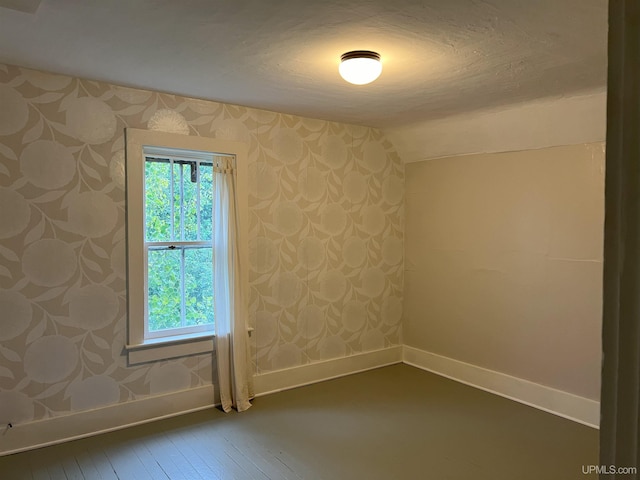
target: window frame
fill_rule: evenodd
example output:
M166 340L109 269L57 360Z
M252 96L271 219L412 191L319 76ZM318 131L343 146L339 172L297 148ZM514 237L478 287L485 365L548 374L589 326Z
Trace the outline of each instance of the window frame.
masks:
M209 324L193 326L183 326L165 330L153 331L149 330L149 287L148 282L149 278L148 271L149 251L159 249L163 247L172 247L180 249L183 257L186 248L198 245L206 248L210 248L213 254L213 240L187 240L183 239L175 240L176 234L175 219L171 219L171 235L175 239L167 241L150 240L146 238L146 230L143 230L144 240L144 268L145 280L144 291L145 295L144 330L144 340L174 336L181 336L200 333L204 335L212 332L214 327L213 323ZM144 214L143 228L147 228L146 217L146 191L147 187L146 176L147 163L152 159L166 159L172 167L176 162L197 163L199 168L201 164L208 164L212 168L215 161L214 157L225 154L187 150L170 149L166 148L143 146L143 159L145 171L145 177L143 190ZM197 232L200 233L200 212L198 208ZM182 285L181 298L181 307L184 303L184 285ZM180 198L180 211L184 205L182 192ZM184 225L184 215L180 214L180 225ZM185 313L181 308L180 317L182 322ZM197 195L197 204L200 205L200 191ZM172 206L172 216L176 207ZM174 179L173 170L170 177ZM235 155L232 161L235 165ZM170 190L173 192L173 182ZM200 188L199 180L196 185Z
M213 334L212 330L153 338L145 338L147 290L145 269L147 265L145 246L144 217L144 200L145 177L144 172L146 157L145 148L155 151L170 150L185 150L212 155L227 155L235 157L236 204L239 221L238 234L239 238L238 251L241 270L241 276L245 288L248 288L247 245L248 226L247 163L247 145L239 142L204 137L129 128L125 128L126 195L127 261L127 343L125 347L129 364L136 364L209 352L213 351Z

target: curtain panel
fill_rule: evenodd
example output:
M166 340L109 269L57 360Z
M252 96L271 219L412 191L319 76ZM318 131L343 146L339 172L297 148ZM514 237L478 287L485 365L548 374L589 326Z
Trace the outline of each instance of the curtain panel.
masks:
M247 327L248 311L246 297L241 276L240 259L237 246L242 239L239 238L239 220L236 193L236 178L231 157L214 157L213 244L214 318L216 344L216 356L222 409L227 413L234 407L239 413L251 407L250 400L253 396L252 376Z

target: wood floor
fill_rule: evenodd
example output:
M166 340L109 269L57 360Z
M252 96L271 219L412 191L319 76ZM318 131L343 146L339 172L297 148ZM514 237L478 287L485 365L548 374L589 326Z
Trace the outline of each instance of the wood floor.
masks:
M597 478L582 474L582 466L598 463L598 432L593 429L405 365L396 365L255 399L253 408L241 414L228 414L212 409L68 443L0 458L0 478L8 480L27 479L119 479L123 480L166 479L305 479L354 480L358 479L509 480L564 480Z

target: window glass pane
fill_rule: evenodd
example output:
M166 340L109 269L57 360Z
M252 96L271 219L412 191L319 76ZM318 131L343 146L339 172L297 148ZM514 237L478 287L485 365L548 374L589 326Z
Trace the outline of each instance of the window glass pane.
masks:
M184 236L183 240L188 241L193 241L198 240L197 223L197 185L198 187L197 179L196 162L189 162L181 166L183 174L182 176L183 188Z
M145 161L145 216L146 222L145 229L146 241L170 241L171 229L170 178L170 167L169 162Z
M212 262L212 248L187 248L185 252L185 326L192 326L213 323L213 285Z
M180 249L171 250L167 249L155 250L149 249L148 255L148 324L150 332L172 328L181 327L181 301L180 274L181 253Z
M213 188L213 169L212 165L200 165L200 232L201 240L212 240L212 210Z

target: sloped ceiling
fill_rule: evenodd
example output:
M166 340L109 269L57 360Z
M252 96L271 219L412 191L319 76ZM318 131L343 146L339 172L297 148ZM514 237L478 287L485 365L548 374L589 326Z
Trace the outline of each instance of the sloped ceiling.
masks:
M470 111L548 97L570 96L603 88L606 81L607 0L352 0L348 1L252 0L105 0L99 1L43 0L34 14L0 7L0 61L30 67L116 83L319 118L386 128L433 120ZM341 53L355 49L376 50L383 56L384 74L374 84L359 87L345 83L336 73ZM15 8L16 1L0 0L0 5Z

